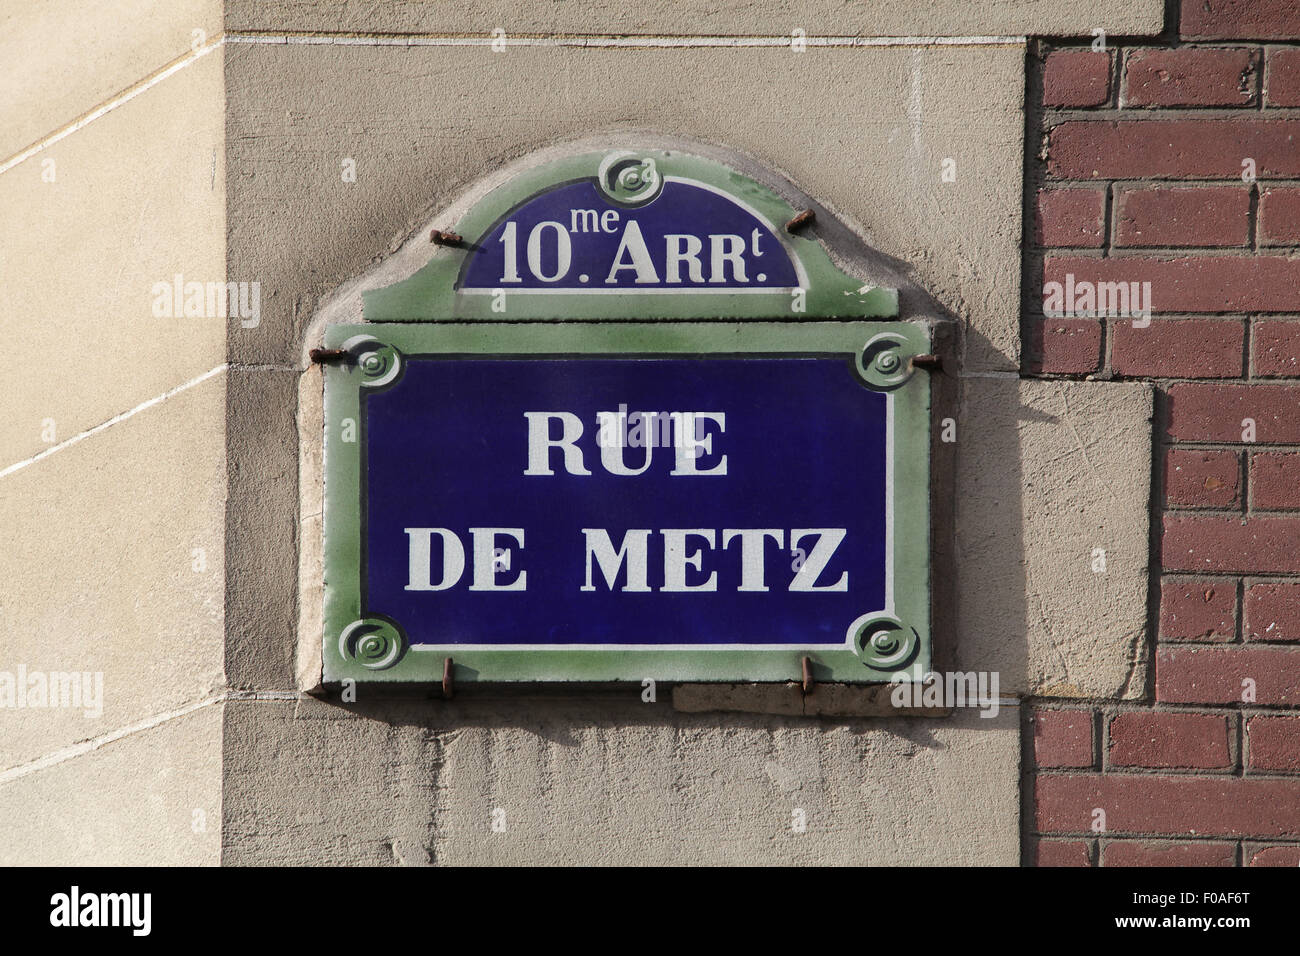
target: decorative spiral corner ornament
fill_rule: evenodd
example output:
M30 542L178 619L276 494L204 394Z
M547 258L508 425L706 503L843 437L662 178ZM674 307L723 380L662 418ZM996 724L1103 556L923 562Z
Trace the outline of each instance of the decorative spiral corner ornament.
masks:
M860 375L869 388L879 391L893 390L908 381L915 372L905 352L907 344L903 336L893 333L885 332L876 335L867 342L858 360Z
M381 342L369 335L358 335L347 340L342 348L350 354L364 377L361 383L362 387L378 388L393 382L401 372L402 361L401 354L395 347Z
M605 157L598 168L597 179L600 190L614 202L629 206L643 205L654 199L660 192L663 182L653 159L639 156L631 152L614 152Z
M920 636L916 629L908 626L896 618L886 614L873 614L860 617L851 624L848 633L851 644L865 666L881 671L892 672L905 668L914 660L920 649Z
M353 660L369 669L378 670L390 667L402 657L406 649L405 637L393 622L383 618L373 617L354 621L342 630L339 640L340 655L346 660Z

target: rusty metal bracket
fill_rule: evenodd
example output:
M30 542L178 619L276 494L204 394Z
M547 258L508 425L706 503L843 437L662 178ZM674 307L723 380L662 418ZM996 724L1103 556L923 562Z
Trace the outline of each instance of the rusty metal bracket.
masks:
M815 687L815 683L812 670L812 662L810 656L804 656L801 661L802 671L802 690L805 695L811 694Z
M797 214L785 224L785 230L792 233L812 223L815 218L815 214L814 210L806 209Z
M910 360L911 367L944 372L943 360L940 356L928 353L915 355Z
M344 349L313 348L309 352L309 357L311 362L319 364L346 359L349 355L348 351Z
M454 695L454 672L453 659L450 657L446 657L444 663L444 668L442 680L442 689L444 699L452 699Z
M430 234L430 241L436 245L451 246L459 246L463 241L463 237L453 232L433 229Z

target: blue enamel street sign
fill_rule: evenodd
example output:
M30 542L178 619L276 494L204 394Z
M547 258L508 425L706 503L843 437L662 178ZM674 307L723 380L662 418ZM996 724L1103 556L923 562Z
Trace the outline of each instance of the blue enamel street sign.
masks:
M457 681L794 680L808 657L817 680L860 683L919 678L930 667L929 490L930 383L910 359L932 349L927 325L893 320L895 293L853 280L835 268L816 240L788 235L778 224L794 212L771 192L723 167L681 154L622 152L570 158L486 198L456 226L465 239L402 282L365 295L365 323L328 328L324 345L347 356L325 372L325 679L422 682L438 681L449 658Z
M408 279L364 294L366 318L371 321L412 321L557 319L584 320L733 317L854 318L896 316L897 291L866 284L839 271L816 239L782 229L796 211L766 188L718 164L678 153L620 151L573 157L530 172L485 198L456 225L464 243L435 257Z
M677 181L659 182L659 191L645 207L622 207L597 187L597 181L584 180L549 191L518 208L481 243L483 252L469 259L459 287L466 292L490 292L495 289L618 290L626 294L689 290L734 292L749 289L789 289L806 285L797 263L757 215L700 183ZM708 232L682 231L689 224L707 224Z
M427 358L411 360L400 382L366 398L365 495L366 603L400 621L412 644L446 651L527 644L584 648L781 646L799 651L846 645L849 624L864 611L885 611L887 516L887 395L865 389L848 361L833 356L777 358ZM817 428L809 428L803 396L817 395Z
M453 657L459 680L789 680L799 675L802 656L811 657L821 679L863 682L921 673L928 665L928 383L906 361L929 347L925 330L905 323L638 324L556 327L528 322L517 326L346 325L330 329L326 343L356 356L354 364L330 370L327 391L327 676L393 680L433 679Z

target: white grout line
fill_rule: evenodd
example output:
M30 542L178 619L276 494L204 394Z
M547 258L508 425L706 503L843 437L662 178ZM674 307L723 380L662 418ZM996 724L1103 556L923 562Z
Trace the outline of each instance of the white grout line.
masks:
M253 364L229 363L227 366L230 371L274 371L300 373L306 370L302 367L293 365L277 364Z
M1 479L102 431L141 412L161 403L174 396L209 379L227 369L227 365L223 363L189 381L144 402L103 422L64 441L52 446L25 460L14 463L0 471Z
M632 48L650 47L687 48L710 47L789 47L797 39L792 36L575 36L567 37L509 36L390 36L274 35L233 33L225 35L228 42L246 44L323 44L377 46L512 46ZM808 47L846 47L1024 45L1025 36L973 36L819 37L797 37L799 43Z
M0 164L0 174L5 172L77 131L114 109L122 105L223 45L225 38L219 38L173 64L148 80L103 104L88 114L48 136Z
M63 748L24 764L19 765L0 772L0 785L4 784L94 751L124 738L153 728L211 705L240 700L298 700L303 696L295 691L266 691L260 692L233 691L211 696L177 709L154 715L101 736Z
M30 762L0 772L1 785L93 751L113 742L189 714L223 699L223 695L216 695L168 712L154 715L143 720L103 735L53 752Z
M303 694L297 691L230 691L220 697L218 702L251 700L258 701L297 701L303 698Z

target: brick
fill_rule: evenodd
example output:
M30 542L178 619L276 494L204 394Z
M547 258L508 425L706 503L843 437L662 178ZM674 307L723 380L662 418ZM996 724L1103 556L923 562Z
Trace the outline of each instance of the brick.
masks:
M1295 867L1300 866L1300 845L1284 845L1255 849L1251 849L1247 866L1266 866Z
M1116 374L1127 376L1197 378L1237 378L1243 374L1244 324L1239 321L1217 320L1188 320L1176 321L1160 319L1140 328L1127 319L1113 323L1111 367Z
M1060 774L1038 776L1034 783L1037 831L1041 833L1090 833L1096 808L1104 811L1107 834L1165 834L1169 835L1274 838L1300 837L1300 781L1219 776L1209 778L1190 775L1127 774Z
M1172 769L1226 770L1233 766L1228 743L1228 722L1224 715L1213 715L1149 712L1123 712L1110 720L1108 756L1110 763L1115 766Z
M1300 716L1256 716L1247 721L1246 729L1249 770L1300 772Z
M1034 847L1034 867L1090 867L1091 863L1089 844L1085 841L1049 840L1036 840Z
M1104 190L1094 189L1075 188L1040 190L1037 196L1037 217L1036 240L1039 245L1054 247L1084 247L1101 248L1104 240L1103 228L1105 196Z
M1273 40L1300 39L1300 6L1293 0L1182 0L1179 31L1184 39L1250 39Z
M1179 647L1175 645L1160 645L1156 655L1156 700L1167 703L1210 704L1230 704L1253 703L1263 706L1297 706L1300 702L1300 651L1259 646L1247 647ZM1244 679L1254 680L1256 700L1244 701Z
M1165 500L1166 506L1229 508L1237 507L1240 502L1239 473L1239 455L1234 451L1174 448L1167 452L1164 473Z
M1300 573L1300 517L1231 517L1168 514L1164 518L1164 530L1162 542L1162 568L1167 571L1272 573Z
M1103 850L1102 866L1109 867L1230 867L1236 864L1236 853L1235 844L1221 841L1187 842L1154 842L1130 840L1106 842Z
M1228 179L1240 181L1244 157L1255 159L1257 178L1288 178L1300 176L1300 120L1237 118L1209 119L1096 121L1086 120L1066 121L1052 128L1048 141L1048 173L1057 179Z
M1236 633L1237 597L1236 580L1227 579L1165 578L1161 581L1161 601L1159 635L1161 641L1231 641Z
M1155 313L1292 312L1300 311L1300 260L1279 256L1205 256L1164 257L1126 256L1100 259L1066 255L1048 255L1044 264L1044 283L1057 282L1074 290L1073 302L1066 294L1066 311L1092 312L1083 299L1086 287L1080 283L1093 283L1095 295L1097 283L1127 283L1131 299L1132 283L1150 283L1149 288L1137 287L1140 294L1149 292L1150 306Z
M1265 376L1282 376L1295 377L1300 376L1300 321L1287 321L1260 319L1255 322L1252 330L1253 350L1253 366L1255 374Z
M1264 245L1300 245L1300 188L1290 187L1269 187L1261 190L1258 220L1260 242Z
M1255 103L1257 54L1251 49L1182 48L1137 50L1128 55L1125 62L1125 90L1123 106L1247 106Z
M1054 51L1047 56L1043 70L1043 104L1048 107L1092 107L1108 104L1111 55L1109 51L1101 51L1067 49Z
M1035 765L1041 768L1075 768L1090 767L1094 766L1093 723L1091 711L1077 710L1036 710L1031 718L1034 730Z
M1251 456L1249 472L1250 478L1250 499L1252 509L1267 510L1300 510L1300 453L1294 452L1258 453Z
M1253 641L1281 642L1300 641L1300 582L1256 583L1245 590L1243 633L1246 640Z
M1243 247L1249 244L1249 192L1245 187L1217 187L1127 188L1116 191L1116 245L1127 247L1195 247L1220 246Z
M1300 444L1300 385L1290 386L1185 383L1172 385L1168 391L1169 422L1168 433L1175 440L1239 443L1245 439L1243 420L1250 418L1255 424L1254 441L1278 444Z
M1026 367L1030 373L1086 374L1098 371L1101 359L1101 326L1098 321L1082 320L1047 319L1028 322L1028 347L1026 351Z
M1272 50L1268 55L1265 79L1265 101L1267 105L1285 107L1300 106L1300 49L1289 48Z

